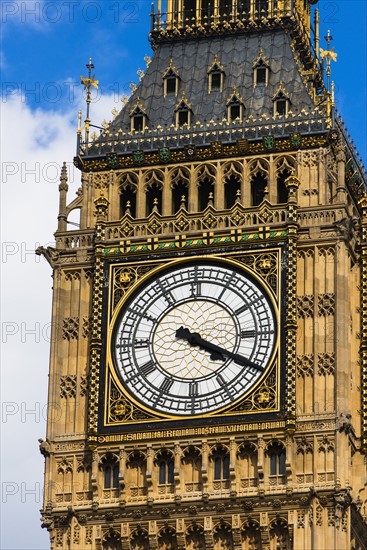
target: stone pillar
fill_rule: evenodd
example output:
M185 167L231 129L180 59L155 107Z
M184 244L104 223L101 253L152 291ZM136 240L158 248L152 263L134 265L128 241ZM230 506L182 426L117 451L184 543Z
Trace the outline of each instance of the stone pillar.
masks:
M214 197L214 203L216 210L220 210L224 209L224 190L225 186L223 178L223 172L222 167L220 162L218 160L217 166L215 182Z
M207 443L208 442L203 442L202 445L202 473L203 489L203 493L205 493L208 489L208 461L209 447Z
M191 212L197 212L198 210L198 187L197 182L195 176L195 171L194 166L191 166L190 175L189 187L188 194L188 211Z
M168 216L172 214L172 190L170 184L170 180L168 170L165 170L164 175L164 179L162 193L162 215L164 216Z
M139 176L138 181L136 203L136 217L138 218L142 218L146 217L146 192L144 186L144 179L141 171L139 171Z
M180 481L181 459L181 448L180 446L177 442L174 447L174 475L175 491L176 493L180 492Z
M119 476L120 490L123 491L125 487L125 481L126 461L127 455L125 450L123 449L125 448L121 448L119 454Z
M278 203L278 199L277 180L276 175L275 164L273 155L271 155L270 158L269 176L268 185L268 189L269 193L268 195L268 199L271 204L276 204Z
M243 178L241 184L241 204L247 208L251 206L251 186L249 168L248 163L245 159L244 161L243 170Z

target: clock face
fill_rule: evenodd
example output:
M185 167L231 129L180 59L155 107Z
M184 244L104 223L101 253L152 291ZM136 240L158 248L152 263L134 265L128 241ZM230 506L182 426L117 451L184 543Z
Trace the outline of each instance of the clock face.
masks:
M142 286L123 307L116 322L113 339L113 356L125 390L136 400L155 411L172 416L187 416L207 414L219 410L237 400L256 384L269 364L273 355L276 337L276 325L274 308L267 291L258 285L246 272L227 263L209 262L179 264L167 271L161 272Z

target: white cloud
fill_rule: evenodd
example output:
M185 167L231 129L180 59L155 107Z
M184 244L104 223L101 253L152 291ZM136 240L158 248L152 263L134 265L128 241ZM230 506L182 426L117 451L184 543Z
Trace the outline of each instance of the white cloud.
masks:
M41 491L43 484L43 458L39 453L37 440L46 434L45 420L47 396L49 349L48 330L51 317L51 269L43 258L35 257L34 250L38 245L52 242L57 223L59 170L64 160L68 163L70 179L69 202L80 184L80 174L73 166L72 162L75 151L77 106L71 106L69 111L63 113L40 109L32 112L20 95L15 95L1 105L2 176L1 193L2 253L1 260L2 282L2 368L1 372L2 408L1 430L2 440L2 536L0 547L9 550L41 550L49 548L48 533L40 529L39 510L42 505ZM98 122L103 118L110 118L109 114L115 105L113 96L103 97L92 106L92 118ZM18 529L16 523L20 517L28 522L26 528Z

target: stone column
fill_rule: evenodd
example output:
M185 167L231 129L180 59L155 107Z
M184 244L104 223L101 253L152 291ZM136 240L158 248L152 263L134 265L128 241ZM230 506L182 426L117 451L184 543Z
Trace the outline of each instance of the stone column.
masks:
M138 218L142 218L146 217L146 192L144 186L144 180L143 176L142 171L139 171L138 186L137 186L136 209L136 217Z

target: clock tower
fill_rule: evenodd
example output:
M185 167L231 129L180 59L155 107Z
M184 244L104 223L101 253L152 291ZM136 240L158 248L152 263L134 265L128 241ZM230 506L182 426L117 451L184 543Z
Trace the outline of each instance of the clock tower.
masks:
M297 550L366 549L367 357L367 212L366 175L335 106L329 66L337 59L328 34L326 50L319 48L318 10L311 16L311 0L159 0L153 10L150 39L154 53L132 94L114 120L93 135L89 111L91 87L97 87L92 60L82 81L87 92L87 111L84 128L79 124L75 165L81 170L81 186L74 201L67 203L68 177L65 165L60 175L60 203L55 248L38 248L52 266L54 278L47 437L39 447L45 458L45 492L41 524L50 531L51 549L88 550L205 550ZM75 210L80 210L80 228L70 230L67 217Z

